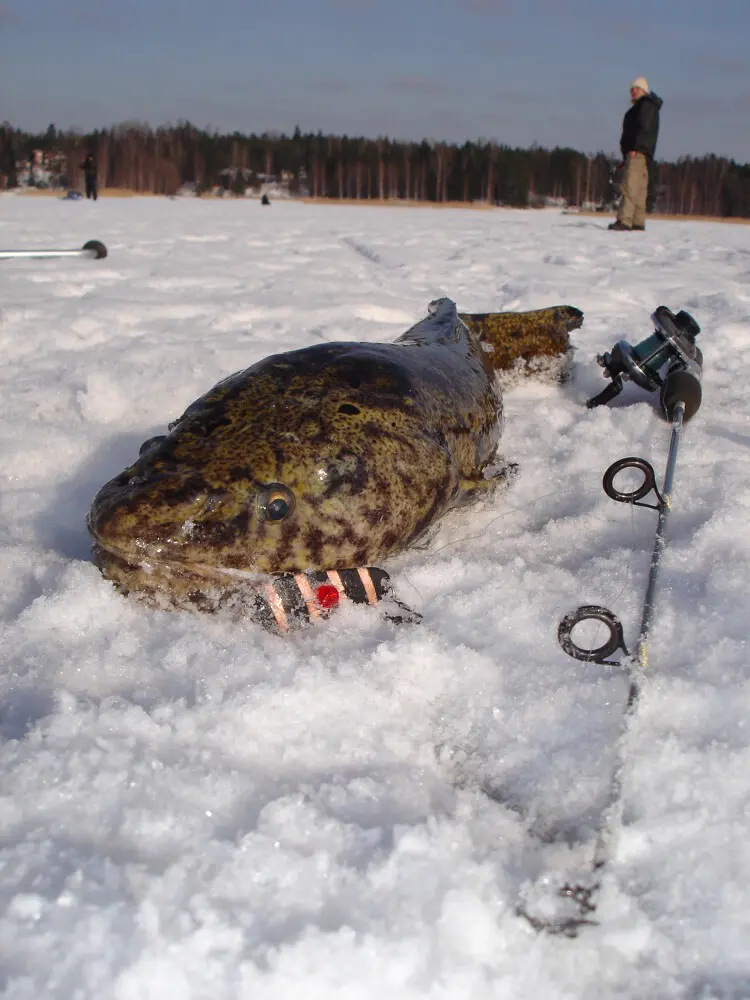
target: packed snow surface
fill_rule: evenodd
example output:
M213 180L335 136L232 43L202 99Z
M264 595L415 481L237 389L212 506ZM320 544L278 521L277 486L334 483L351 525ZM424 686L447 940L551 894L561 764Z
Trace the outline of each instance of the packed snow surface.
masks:
M750 227L717 223L649 221L645 234L610 233L605 219L544 212L411 209L145 198L86 202L0 197L0 249L75 248L94 237L108 245L106 260L0 261L0 989L7 1000L224 1000L230 998L350 1000L508 1000L518 998L742 998L750 996L750 693L747 644L750 579ZM526 310L565 302L585 310L570 380L564 385L529 381L507 387L502 453L520 467L510 486L484 505L450 514L429 543L386 565L402 599L425 616L420 626L395 626L372 609L351 606L305 632L278 639L249 622L151 610L116 593L90 562L85 516L97 488L132 461L139 446L221 378L274 352L339 340L390 341L425 315L428 301L444 294L466 311ZM600 487L606 466L625 455L646 458L662 482L671 432L653 396L629 384L613 405L588 411L584 401L605 386L595 356L623 338L635 344L652 332L651 313L659 304L691 312L702 328L704 402L681 440L654 630L640 704L624 742L623 805L592 924L575 939L535 933L517 903L586 868L612 771L627 690L624 671L570 660L556 642L558 621L581 603L604 604L621 617L629 646L635 645L656 524L655 512L612 502Z

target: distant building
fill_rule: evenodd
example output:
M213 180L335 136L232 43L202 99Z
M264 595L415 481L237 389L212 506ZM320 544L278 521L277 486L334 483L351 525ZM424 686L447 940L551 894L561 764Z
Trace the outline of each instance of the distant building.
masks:
M67 155L59 151L49 151L33 149L28 160L17 165L19 185L23 187L50 188L56 189L68 186L67 169Z
M288 198L295 194L307 194L306 189L301 188L293 171L283 170L279 175L257 172L245 167L230 166L219 172L219 190L215 192L222 195L229 192L238 196L255 197L261 197L265 195L269 198L281 199Z

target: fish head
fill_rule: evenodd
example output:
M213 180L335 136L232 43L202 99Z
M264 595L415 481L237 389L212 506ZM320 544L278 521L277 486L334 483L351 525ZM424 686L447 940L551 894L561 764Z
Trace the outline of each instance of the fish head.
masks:
M87 520L94 542L94 557L102 572L128 591L188 593L232 586L270 574L374 565L418 538L445 509L458 488L457 472L441 437L426 426L403 369L374 345L327 345L275 356L222 382L188 408L166 435L145 443L137 460L98 491Z

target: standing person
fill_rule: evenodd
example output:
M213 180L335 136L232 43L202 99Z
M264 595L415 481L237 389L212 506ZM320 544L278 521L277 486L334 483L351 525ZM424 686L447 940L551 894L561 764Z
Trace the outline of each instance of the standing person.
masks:
M89 152L84 161L80 164L80 168L84 171L86 197L97 201L97 164L93 153Z
M624 115L620 145L624 174L621 184L622 204L616 221L608 226L611 231L644 231L649 181L649 167L652 165L659 131L659 114L663 100L650 91L646 77L639 76L634 79L630 87L631 108Z

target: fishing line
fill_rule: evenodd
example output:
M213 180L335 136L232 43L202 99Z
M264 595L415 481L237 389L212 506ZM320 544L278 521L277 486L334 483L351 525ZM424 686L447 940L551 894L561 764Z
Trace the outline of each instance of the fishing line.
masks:
M618 593L609 598L609 603L616 605L620 600L627 589L630 581L632 562L635 550L635 523L633 505L630 505L630 543L623 584ZM598 622L588 645L586 660L597 662L594 656L595 651L604 648L599 641L605 626L611 622L610 616L600 617L592 614L590 620ZM614 630L607 628L613 642L616 638L617 643L607 655L612 655L617 649L624 648L624 638L615 621ZM585 606L592 612L604 610L599 606L591 605ZM562 643L564 651L573 656L563 643ZM575 647L586 650L578 642ZM569 630L572 634L575 625Z
M582 495L592 494L599 491L592 489L581 489L559 490L535 497L522 506L509 508L495 515L491 519L479 532L469 535L463 535L444 543L438 547L430 550L432 554L436 554L453 545L481 538L484 532L498 521L515 513L522 513L534 507L541 501L553 497L562 497L575 494ZM597 519L601 519L600 515L594 515Z
M596 494L599 490L592 488L560 490L536 496L521 506L512 507L494 515L478 532L461 536L446 542L435 548L429 550L429 555L436 555L454 546L483 538L486 532L495 524L516 513L525 513L533 509L537 509L544 500L569 496L583 496ZM615 604L627 589L630 578L632 561L635 548L635 523L631 509L629 521L630 531L630 543L627 560L624 567L624 580L621 587L610 599ZM412 588L418 596L421 603L420 609L423 613L427 603L425 597L408 575L402 574L399 579ZM595 520L610 523L615 520L614 516L607 517L592 510L588 514ZM548 523L559 519L550 517Z

